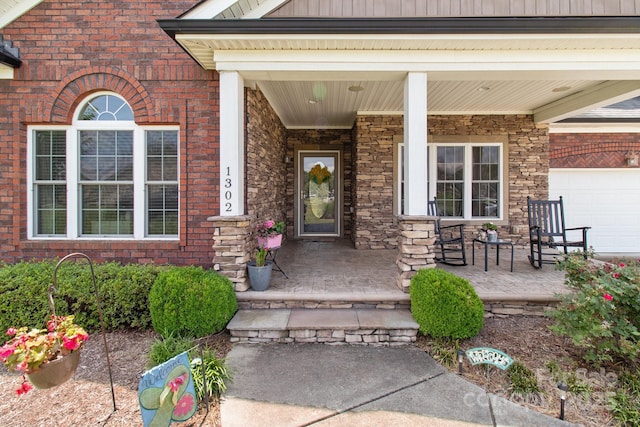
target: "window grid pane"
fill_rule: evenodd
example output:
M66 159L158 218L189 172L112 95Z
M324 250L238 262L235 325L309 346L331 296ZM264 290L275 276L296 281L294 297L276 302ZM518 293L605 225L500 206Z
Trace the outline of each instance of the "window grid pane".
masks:
M177 183L178 175L178 140L176 131L146 131L146 173L147 236L178 236L179 219L178 210L178 187Z
M437 148L437 166L436 195L438 202L438 206L444 216L462 217L464 213L464 146L441 146Z
M473 166L472 167L472 217L498 217L500 210L499 186L500 184L499 175L500 168L499 151L499 147L495 146L477 146L472 149Z
M97 181L105 182L124 181L132 182L133 178L133 131L80 131L80 182Z
M47 185L42 185L38 184L35 188L36 194L36 233L39 235L66 235L66 185L61 184Z
M34 131L34 213L35 235L59 236L66 235L66 131L62 130L55 131L47 130Z
M119 185L99 184L97 185L81 185L82 223L81 235L133 235L133 185Z

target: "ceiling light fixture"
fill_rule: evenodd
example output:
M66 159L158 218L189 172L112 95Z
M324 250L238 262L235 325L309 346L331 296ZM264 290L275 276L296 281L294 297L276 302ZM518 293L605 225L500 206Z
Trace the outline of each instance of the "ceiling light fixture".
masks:
M310 99L309 98L308 103L314 105L312 104L317 104L318 101L314 99Z
M488 91L491 90L491 87L486 86L482 86L478 88L477 91L482 92Z
M348 90L352 92L359 92L364 90L364 87L363 87L359 85L352 85L348 87Z

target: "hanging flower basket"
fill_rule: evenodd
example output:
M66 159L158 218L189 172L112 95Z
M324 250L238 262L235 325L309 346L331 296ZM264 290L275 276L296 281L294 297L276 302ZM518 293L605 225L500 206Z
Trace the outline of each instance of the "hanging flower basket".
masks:
M46 389L63 384L71 378L75 372L79 364L80 358L80 350L76 350L65 356L41 365L35 372L26 374L30 382L35 387L39 389Z

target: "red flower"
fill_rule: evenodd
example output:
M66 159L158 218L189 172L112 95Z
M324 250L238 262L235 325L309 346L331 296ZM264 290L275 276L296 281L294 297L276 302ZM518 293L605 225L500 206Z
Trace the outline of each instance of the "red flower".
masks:
M612 276L617 279L618 278L620 277L620 274L616 272L617 273L613 273Z
M9 345L4 345L6 346L0 347L0 359L3 359L3 361L13 354L15 352L15 348L13 346Z
M605 293L603 296L605 300L610 301L612 301L613 300L613 296L609 295L611 294Z
M17 330L15 328L11 327L7 329L6 334L10 336L14 336L17 332Z
M174 410L173 414L177 417L182 417L189 414L192 409L194 405L194 400L192 394L185 394L178 402Z
M627 265L625 263L621 263L618 265L622 268L623 268Z
M16 394L19 396L25 394L31 390L32 388L31 384L29 383L25 380L17 390L16 389Z

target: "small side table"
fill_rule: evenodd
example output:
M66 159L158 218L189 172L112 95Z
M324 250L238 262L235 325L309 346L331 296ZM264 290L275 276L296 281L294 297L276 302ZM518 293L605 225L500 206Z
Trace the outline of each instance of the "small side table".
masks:
M511 246L511 267L510 271L513 272L513 265L514 249L513 242L506 240L499 239L496 241L491 241L474 238L472 246L472 265L475 265L475 242L480 243L484 245L484 255L485 253L484 268L485 272L488 271L488 247L492 245L496 246L496 265L499 265L500 252L500 246Z
M267 248L267 252L266 259L272 261L274 265L273 269L282 273L285 277L285 278L289 279L288 275L287 275L277 263L276 258L278 251L280 248L280 246L277 247Z

